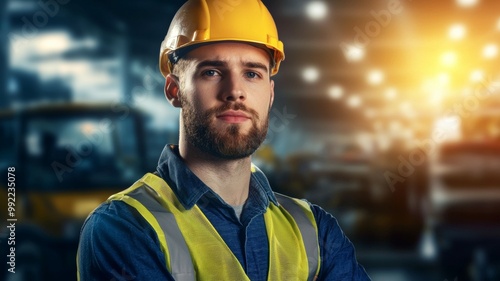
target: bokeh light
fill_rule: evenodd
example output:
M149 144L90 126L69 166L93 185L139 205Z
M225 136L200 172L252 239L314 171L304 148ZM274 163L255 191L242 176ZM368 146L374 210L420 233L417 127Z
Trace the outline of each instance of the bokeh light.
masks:
M360 96L356 94L353 94L349 96L347 100L347 105L352 108L357 108L361 106L362 104L362 100Z
M303 71L302 76L305 81L309 83L311 83L315 82L319 79L320 73L319 75L319 70L315 67L309 66L311 67L306 67Z
M345 53L345 55L348 61L356 62L357 61L361 61L365 56L365 54L366 52L364 47L357 45L348 45L344 51Z
M305 10L307 15L310 19L316 20L320 20L325 18L328 14L328 7L325 2L321 1L314 1L308 3Z
M332 85L328 90L328 95L333 99L338 99L342 98L344 93L344 89L341 86L337 85Z
M465 7L471 7L477 5L479 1L477 0L457 0L457 4L460 6Z
M470 80L473 82L479 82L483 80L485 78L484 73L482 70L477 69L477 70L472 71L470 76Z
M368 74L367 79L368 83L372 85L377 85L381 84L384 80L384 74L381 70L375 69L376 70L371 70Z
M386 99L389 100L394 100L397 96L397 89L393 88L389 88L387 89L386 89L384 94Z
M466 29L464 25L462 24L455 24L451 26L449 30L449 35L450 39L457 40L463 39L466 33Z
M441 63L445 66L449 67L454 66L457 62L457 56L455 52L449 51L447 52L445 52L441 57Z
M495 44L494 44L490 43L492 44L487 44L483 49L483 57L488 59L495 58L498 54L498 46Z

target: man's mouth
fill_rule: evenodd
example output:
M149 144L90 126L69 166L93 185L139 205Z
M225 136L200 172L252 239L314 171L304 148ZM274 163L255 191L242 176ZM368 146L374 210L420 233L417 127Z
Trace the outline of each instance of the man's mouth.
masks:
M230 123L242 123L246 121L251 119L251 117L246 113L242 111L236 110L238 111L232 110L228 110L216 115L216 118L225 122Z

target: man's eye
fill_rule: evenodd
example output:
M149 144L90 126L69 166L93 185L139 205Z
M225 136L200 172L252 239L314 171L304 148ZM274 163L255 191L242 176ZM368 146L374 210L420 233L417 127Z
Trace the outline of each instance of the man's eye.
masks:
M247 72L246 75L248 78L256 78L260 76L255 72Z
M208 76L216 76L218 75L217 71L213 70L208 70L204 72L203 75Z

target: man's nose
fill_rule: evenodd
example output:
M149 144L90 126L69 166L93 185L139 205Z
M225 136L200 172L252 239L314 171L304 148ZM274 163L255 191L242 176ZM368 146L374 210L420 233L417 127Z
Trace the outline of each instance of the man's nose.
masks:
M224 88L222 92L222 99L225 101L244 101L246 98L246 92L244 88L244 83L243 78L233 74L232 75L228 75L224 84Z

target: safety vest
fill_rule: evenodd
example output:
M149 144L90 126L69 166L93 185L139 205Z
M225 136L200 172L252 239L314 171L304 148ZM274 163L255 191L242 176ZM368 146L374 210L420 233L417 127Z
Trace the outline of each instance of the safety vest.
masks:
M148 173L129 188L112 196L108 200L118 200L126 203L138 211L156 232L161 249L165 256L167 268L176 281L215 280L250 280L239 262L225 242L197 205L189 210L185 209L167 183L161 178L154 174ZM269 244L269 261L268 280L315 280L319 272L320 260L317 225L308 203L276 193L280 206L270 203L264 217Z

